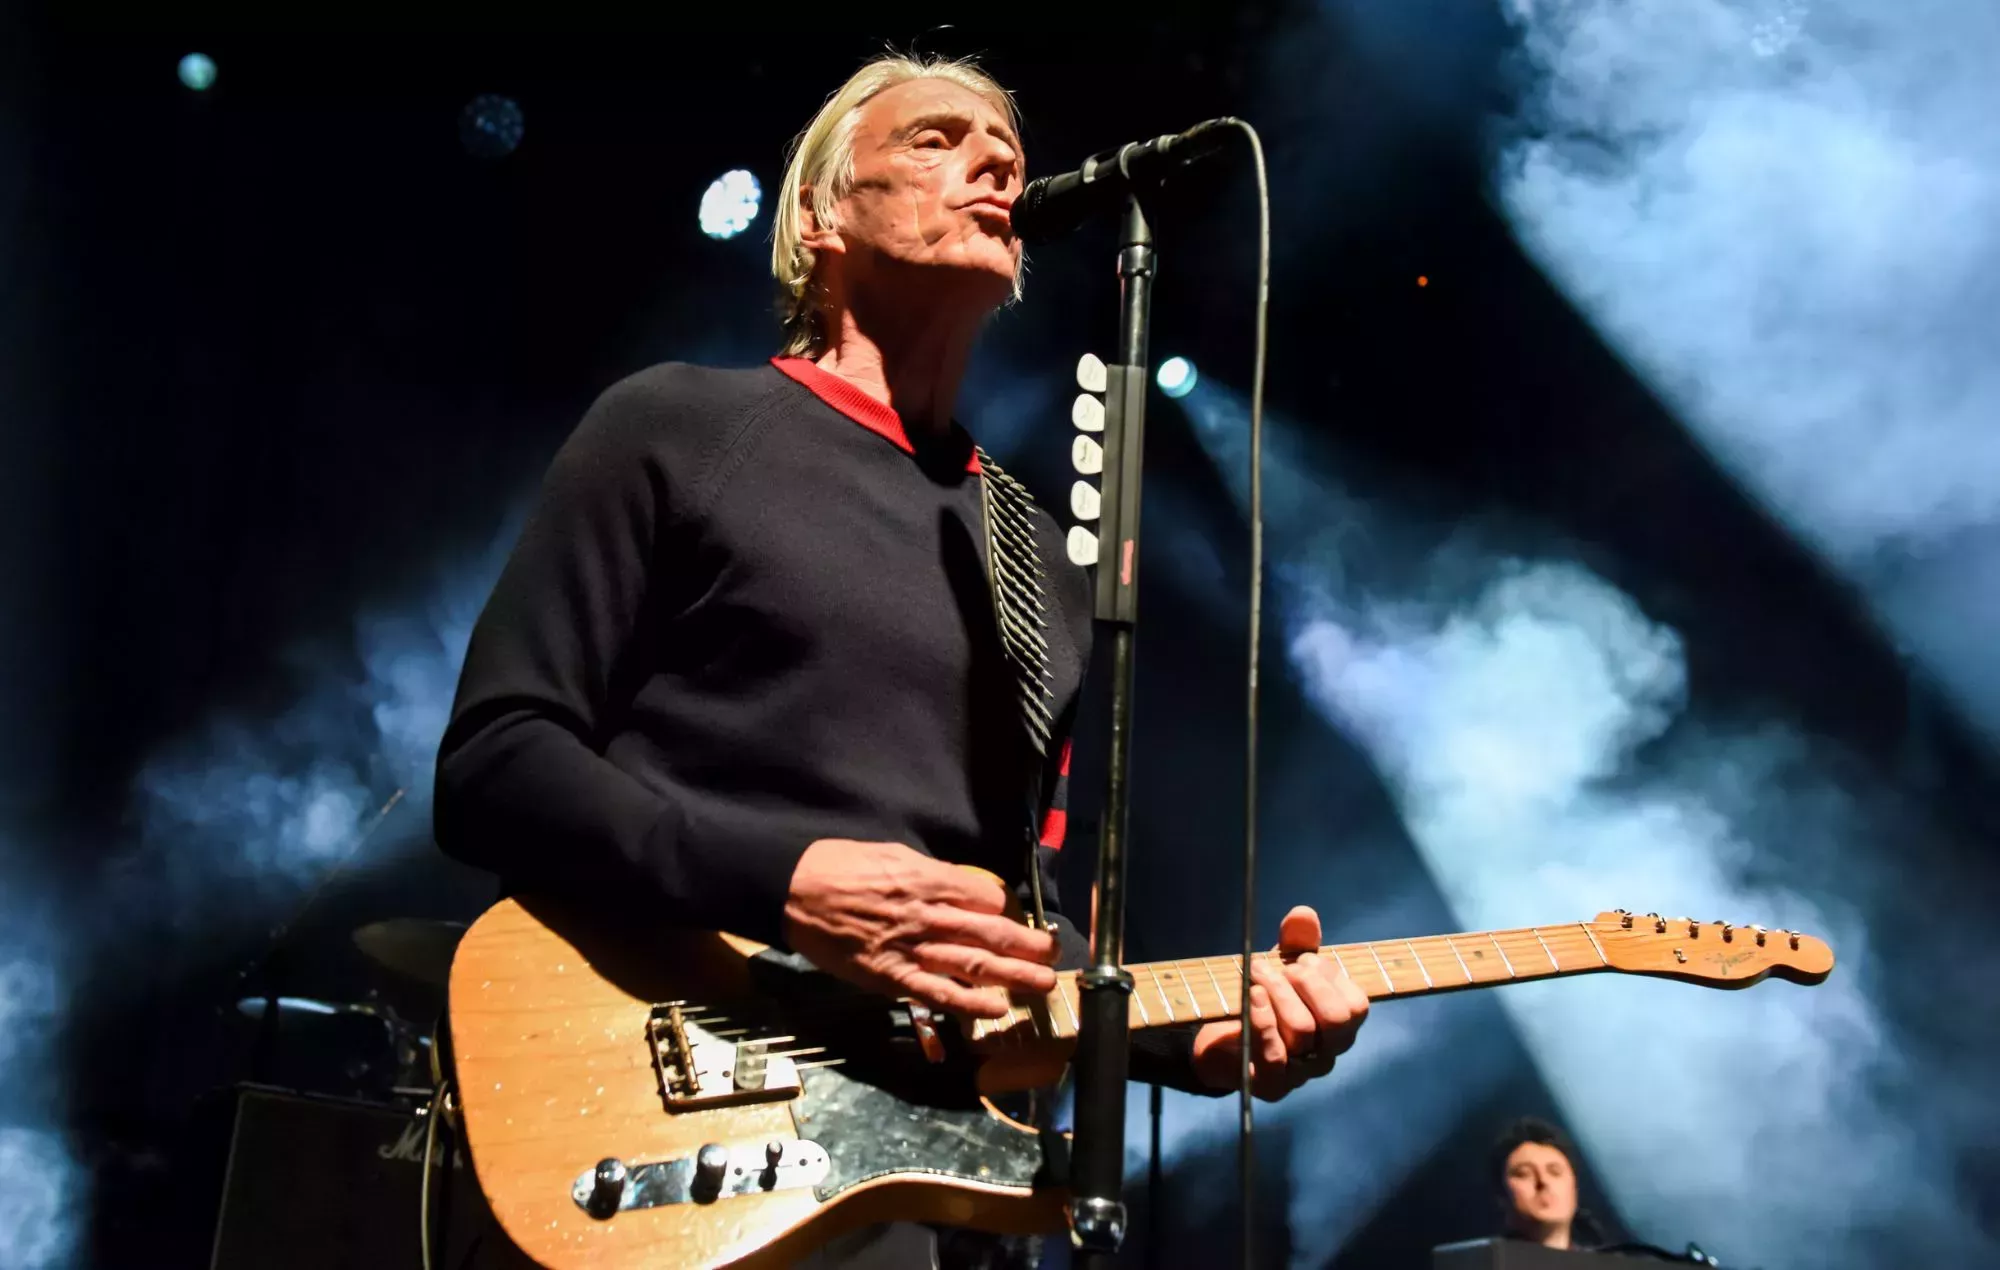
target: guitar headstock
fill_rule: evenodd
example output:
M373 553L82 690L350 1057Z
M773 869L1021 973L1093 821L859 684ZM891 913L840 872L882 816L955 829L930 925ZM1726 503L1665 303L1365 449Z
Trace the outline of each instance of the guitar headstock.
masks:
M1770 975L1806 986L1825 981L1835 963L1832 951L1825 941L1796 932L1715 921L1703 922L1651 913L1640 916L1620 910L1599 913L1590 926L1612 970L1664 977L1716 987L1741 989Z

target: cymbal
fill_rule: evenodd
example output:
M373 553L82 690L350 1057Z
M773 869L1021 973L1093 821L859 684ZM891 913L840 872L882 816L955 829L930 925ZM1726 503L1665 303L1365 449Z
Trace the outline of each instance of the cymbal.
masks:
M450 966L456 948L466 929L465 923L417 919L391 919L370 924L356 930L352 937L357 948L367 957L385 968L428 985L443 988L447 984Z
M366 1003L332 1002L313 998L290 996L281 996L275 999L279 1017L296 1016L379 1015L380 1011ZM260 1018L265 1015L269 1002L265 996L252 996L239 999L236 1003L237 1010L248 1017Z

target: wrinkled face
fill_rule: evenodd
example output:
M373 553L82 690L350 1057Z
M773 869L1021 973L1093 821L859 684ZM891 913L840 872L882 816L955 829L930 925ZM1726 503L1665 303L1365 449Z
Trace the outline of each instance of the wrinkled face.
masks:
M1004 112L980 95L947 80L919 79L897 85L872 97L858 113L853 141L853 186L837 207L840 264L851 286L890 278L963 288L969 301L995 308L1011 295L1023 250L1011 230L1010 207L1024 185L1022 148Z
M1568 1160L1561 1150L1543 1143L1527 1142L1516 1147L1507 1157L1505 1177L1517 1222L1547 1226L1561 1225L1573 1220L1577 1206L1576 1181Z

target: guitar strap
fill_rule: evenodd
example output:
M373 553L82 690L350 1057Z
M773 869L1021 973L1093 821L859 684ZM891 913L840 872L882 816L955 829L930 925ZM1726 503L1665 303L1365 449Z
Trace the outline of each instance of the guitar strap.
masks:
M1033 500L1027 489L980 449L976 449L980 467L987 575L1002 649L1010 668L1027 747L1024 757L1027 867L1036 927L1048 927L1036 852L1042 786L1053 730L1053 683L1048 644L1048 600L1032 516Z
M1038 852L1042 788L1053 731L1053 681L1048 641L1048 602L1033 520L1033 501L1026 488L979 449L987 575L1003 652L1009 665L1023 727L1025 861L1032 906L1031 920L1038 929L1052 929L1046 914ZM1055 1187L1069 1185L1068 1141L1051 1119L1056 1100L1032 1092L1020 1118L1037 1127L1045 1159L1038 1181ZM1017 1256L1012 1264L1033 1265L1039 1256Z

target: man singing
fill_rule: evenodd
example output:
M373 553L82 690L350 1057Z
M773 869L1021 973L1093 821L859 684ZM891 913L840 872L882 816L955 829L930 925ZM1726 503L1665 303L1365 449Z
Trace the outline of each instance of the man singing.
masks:
M435 833L447 853L500 874L507 886L641 906L665 922L730 931L791 948L846 981L971 1018L1003 1016L1010 992L1049 993L1056 967L1086 961L1084 941L1057 909L1049 869L1061 838L1067 741L1091 636L1089 584L1066 560L1059 527L982 455L952 417L962 373L983 321L1020 291L1022 248L1009 223L1025 170L1013 99L965 62L883 57L864 66L833 94L797 141L778 202L772 264L785 296L783 352L755 370L660 364L616 384L599 399L553 461L537 506L474 632L438 767ZM1300 906L1280 926L1287 964L1258 968L1249 1015L1256 1092L1274 1099L1327 1070L1354 1039L1367 999L1333 964L1318 959L1319 918ZM1012 541L1042 575L1046 743L1026 742L1021 687L996 620L988 519L993 504L1014 505L1030 528ZM1143 1035L1132 1056L1134 1078L1197 1091L1234 1088L1243 1029L1235 1022ZM959 866L981 865L1027 898L1031 869L1040 874L1054 933L1003 916L1007 891Z

